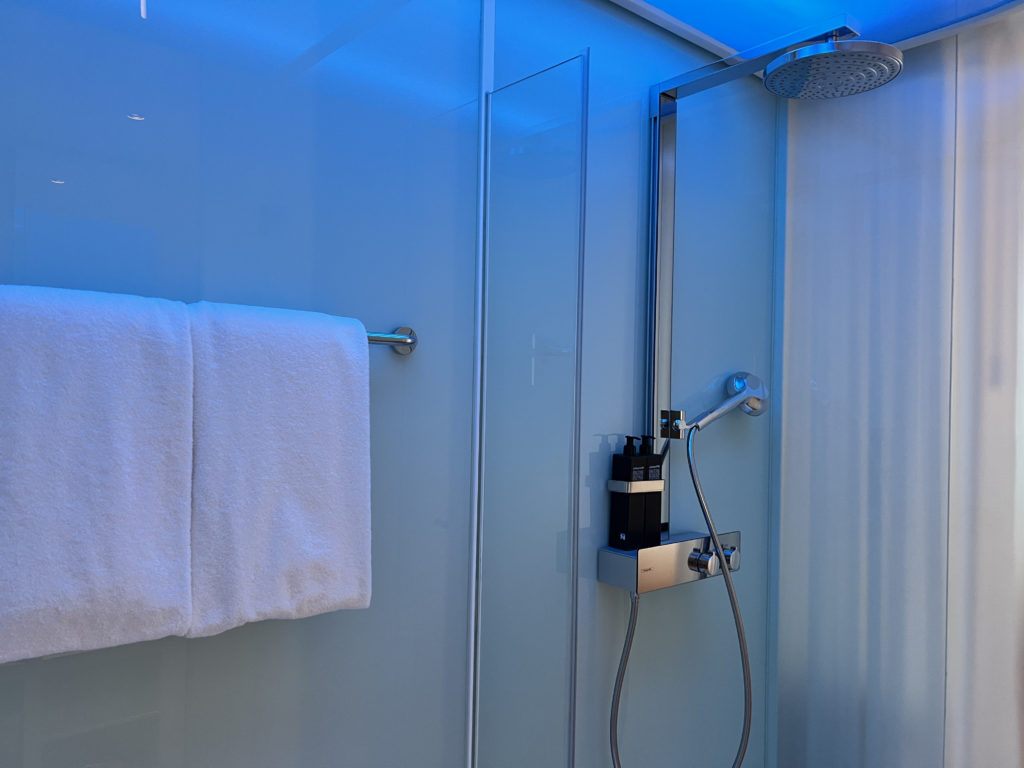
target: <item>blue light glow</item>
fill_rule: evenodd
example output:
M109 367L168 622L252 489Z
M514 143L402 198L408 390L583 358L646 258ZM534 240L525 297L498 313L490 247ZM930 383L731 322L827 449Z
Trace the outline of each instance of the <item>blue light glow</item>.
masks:
M895 3L888 0L735 0L725 3L695 3L690 0L653 0L653 4L725 44L739 51L755 46L804 27L826 21L835 15L848 14L859 22L862 38L894 43L948 26L1001 7L1015 4L1016 0L905 0Z

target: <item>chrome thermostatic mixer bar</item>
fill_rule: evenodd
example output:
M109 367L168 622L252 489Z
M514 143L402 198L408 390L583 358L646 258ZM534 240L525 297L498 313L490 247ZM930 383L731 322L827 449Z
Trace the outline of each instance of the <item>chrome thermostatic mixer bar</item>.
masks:
M611 546L601 547L598 552L598 581L623 589L634 594L641 594L719 575L723 565L710 535L691 532L684 532L669 537L652 546L642 546L636 549L621 549ZM636 494L664 491L664 480L656 480L629 482L610 480L606 485L612 493ZM734 531L719 535L724 560L731 572L739 571L741 532Z
M715 576L721 572L722 566L710 536L697 533L681 533L657 546L628 551L603 546L598 552L598 581L618 587L634 594L641 594ZM740 562L740 531L719 534L724 556L730 572L739 571Z

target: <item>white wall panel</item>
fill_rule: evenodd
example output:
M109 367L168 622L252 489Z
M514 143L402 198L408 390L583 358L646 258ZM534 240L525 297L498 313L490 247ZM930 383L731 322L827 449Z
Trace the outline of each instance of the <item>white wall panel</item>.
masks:
M0 281L266 305L358 316L374 331L414 325L422 346L408 359L376 347L371 354L373 583L372 607L293 621L261 621L212 638L166 640L0 666L0 764L5 768L64 768L83 765L141 768L308 768L411 766L450 768L465 760L473 344L480 7L461 0L149 2L149 18L140 19L139 3L0 1L0 69L4 82L0 128Z

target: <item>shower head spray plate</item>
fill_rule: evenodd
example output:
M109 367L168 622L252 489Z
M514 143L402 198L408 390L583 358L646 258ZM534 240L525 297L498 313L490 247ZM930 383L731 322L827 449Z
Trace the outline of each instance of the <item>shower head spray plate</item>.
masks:
M788 98L805 99L825 99L853 95L874 89L894 79L902 70L902 52L893 46L882 43L862 40L848 40L817 43L792 50L778 57L764 69L764 86L774 94Z

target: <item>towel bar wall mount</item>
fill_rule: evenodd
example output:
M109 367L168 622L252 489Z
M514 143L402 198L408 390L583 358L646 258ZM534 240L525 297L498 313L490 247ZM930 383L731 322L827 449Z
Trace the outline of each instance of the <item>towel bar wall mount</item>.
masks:
M408 327L399 327L391 334L371 333L367 334L369 344L379 344L390 345L393 351L397 354L405 356L411 354L415 350L418 343L418 336L412 328Z

